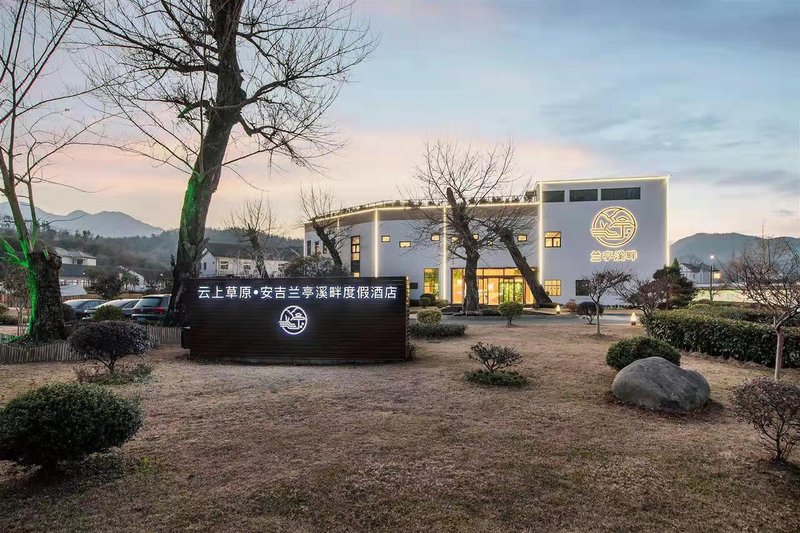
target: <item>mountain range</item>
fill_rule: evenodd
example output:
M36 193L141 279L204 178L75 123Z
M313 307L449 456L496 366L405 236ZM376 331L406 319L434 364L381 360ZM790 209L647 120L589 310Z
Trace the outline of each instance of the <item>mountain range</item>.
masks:
M671 245L671 255L681 262L690 262L695 263L701 261L708 264L710 260L710 256L714 255L716 260L723 263L730 261L739 251L751 245L759 239L759 237L737 233L699 233L680 239ZM800 238L790 237L785 237L793 248L800 252Z
M111 211L104 211L97 213L90 213L80 210L76 210L64 215L57 215L37 208L36 212L38 220L50 222L50 226L55 229L81 233L87 230L95 235L106 237L125 237L146 236L163 233L164 229L143 222L123 212ZM9 203L1 203L0 208L0 219L11 215ZM22 205L24 214L30 211L27 205Z

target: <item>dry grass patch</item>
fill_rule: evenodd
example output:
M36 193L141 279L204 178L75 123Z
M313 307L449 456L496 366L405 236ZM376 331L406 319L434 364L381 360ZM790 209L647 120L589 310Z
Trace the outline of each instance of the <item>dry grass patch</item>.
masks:
M317 367L202 365L188 361L180 349L162 349L149 359L155 368L151 382L115 388L123 394L140 396L146 416L143 430L117 454L121 465L108 476L75 471L47 480L0 465L0 530L93 529L113 530L340 531L378 531L637 530L799 530L800 522L800 475L796 468L776 469L766 462L752 429L734 418L729 408L729 388L745 379L770 374L767 369L684 355L682 366L700 371L709 379L715 404L692 416L652 414L614 402L607 394L615 372L605 365L605 353L611 342L642 332L639 328L605 325L603 338L592 337L592 326L533 323L508 328L501 324L470 324L466 337L439 342L417 340L418 358L415 362L391 365ZM521 389L481 387L463 380L464 371L477 367L465 354L477 340L516 347L525 359L516 369L532 383ZM0 365L0 402L43 382L74 379L73 364ZM797 372L789 372L789 379L800 380Z

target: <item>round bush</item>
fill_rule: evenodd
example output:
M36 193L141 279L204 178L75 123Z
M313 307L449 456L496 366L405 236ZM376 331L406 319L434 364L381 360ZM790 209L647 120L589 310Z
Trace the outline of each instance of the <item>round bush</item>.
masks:
M433 302L430 298L426 296L422 296L419 300L420 306L425 307L431 306Z
M69 345L71 350L87 359L93 359L102 363L113 373L115 364L118 359L131 355L143 355L151 346L147 333L144 327L128 321L103 321L99 322L91 322L81 327L69 337Z
M652 357L661 357L679 366L680 364L680 352L665 342L655 339L647 337L636 337L620 341L612 345L609 349L606 358L607 364L619 371L626 366L637 360Z
M143 417L138 404L102 387L75 383L65 383L47 385L23 394L13 399L0 410L0 460L9 460L25 465L40 465L52 467L59 461L83 459L91 453L106 451L110 448L120 446L133 437L141 426Z
M425 309L417 312L417 321L422 324L426 324L430 325L437 324L441 321L442 317L442 312L438 309Z
M117 307L108 305L104 305L97 308L93 316L94 321L113 321L126 320L126 317L121 309Z

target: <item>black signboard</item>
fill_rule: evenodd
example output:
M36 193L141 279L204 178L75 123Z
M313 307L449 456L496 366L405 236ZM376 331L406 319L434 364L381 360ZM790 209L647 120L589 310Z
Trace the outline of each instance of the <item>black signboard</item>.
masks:
M192 358L220 359L244 362L343 362L398 361L406 359L408 314L407 281L405 277L380 277L376 278L204 278L191 280L189 287L190 308L189 313L188 347Z

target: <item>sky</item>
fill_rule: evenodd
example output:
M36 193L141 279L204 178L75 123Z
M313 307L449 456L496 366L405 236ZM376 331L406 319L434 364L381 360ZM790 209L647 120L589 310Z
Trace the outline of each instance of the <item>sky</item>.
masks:
M357 67L330 113L346 144L342 151L324 158L322 174L294 167L270 168L265 159L251 159L239 169L258 190L226 171L209 213L208 226L222 226L231 210L249 198L266 195L290 235L300 235L298 191L312 182L334 190L341 205L399 198L409 185L427 139L444 139L480 147L510 140L514 143L521 182L554 179L670 174L670 242L701 231L800 236L800 5L799 1L639 0L492 1L488 0L357 0L355 11L381 40L367 61ZM162 228L176 228L187 176L170 168L156 167L148 160L100 148L84 146L58 165L56 179L94 193L44 185L37 193L38 206L51 212L119 210Z

